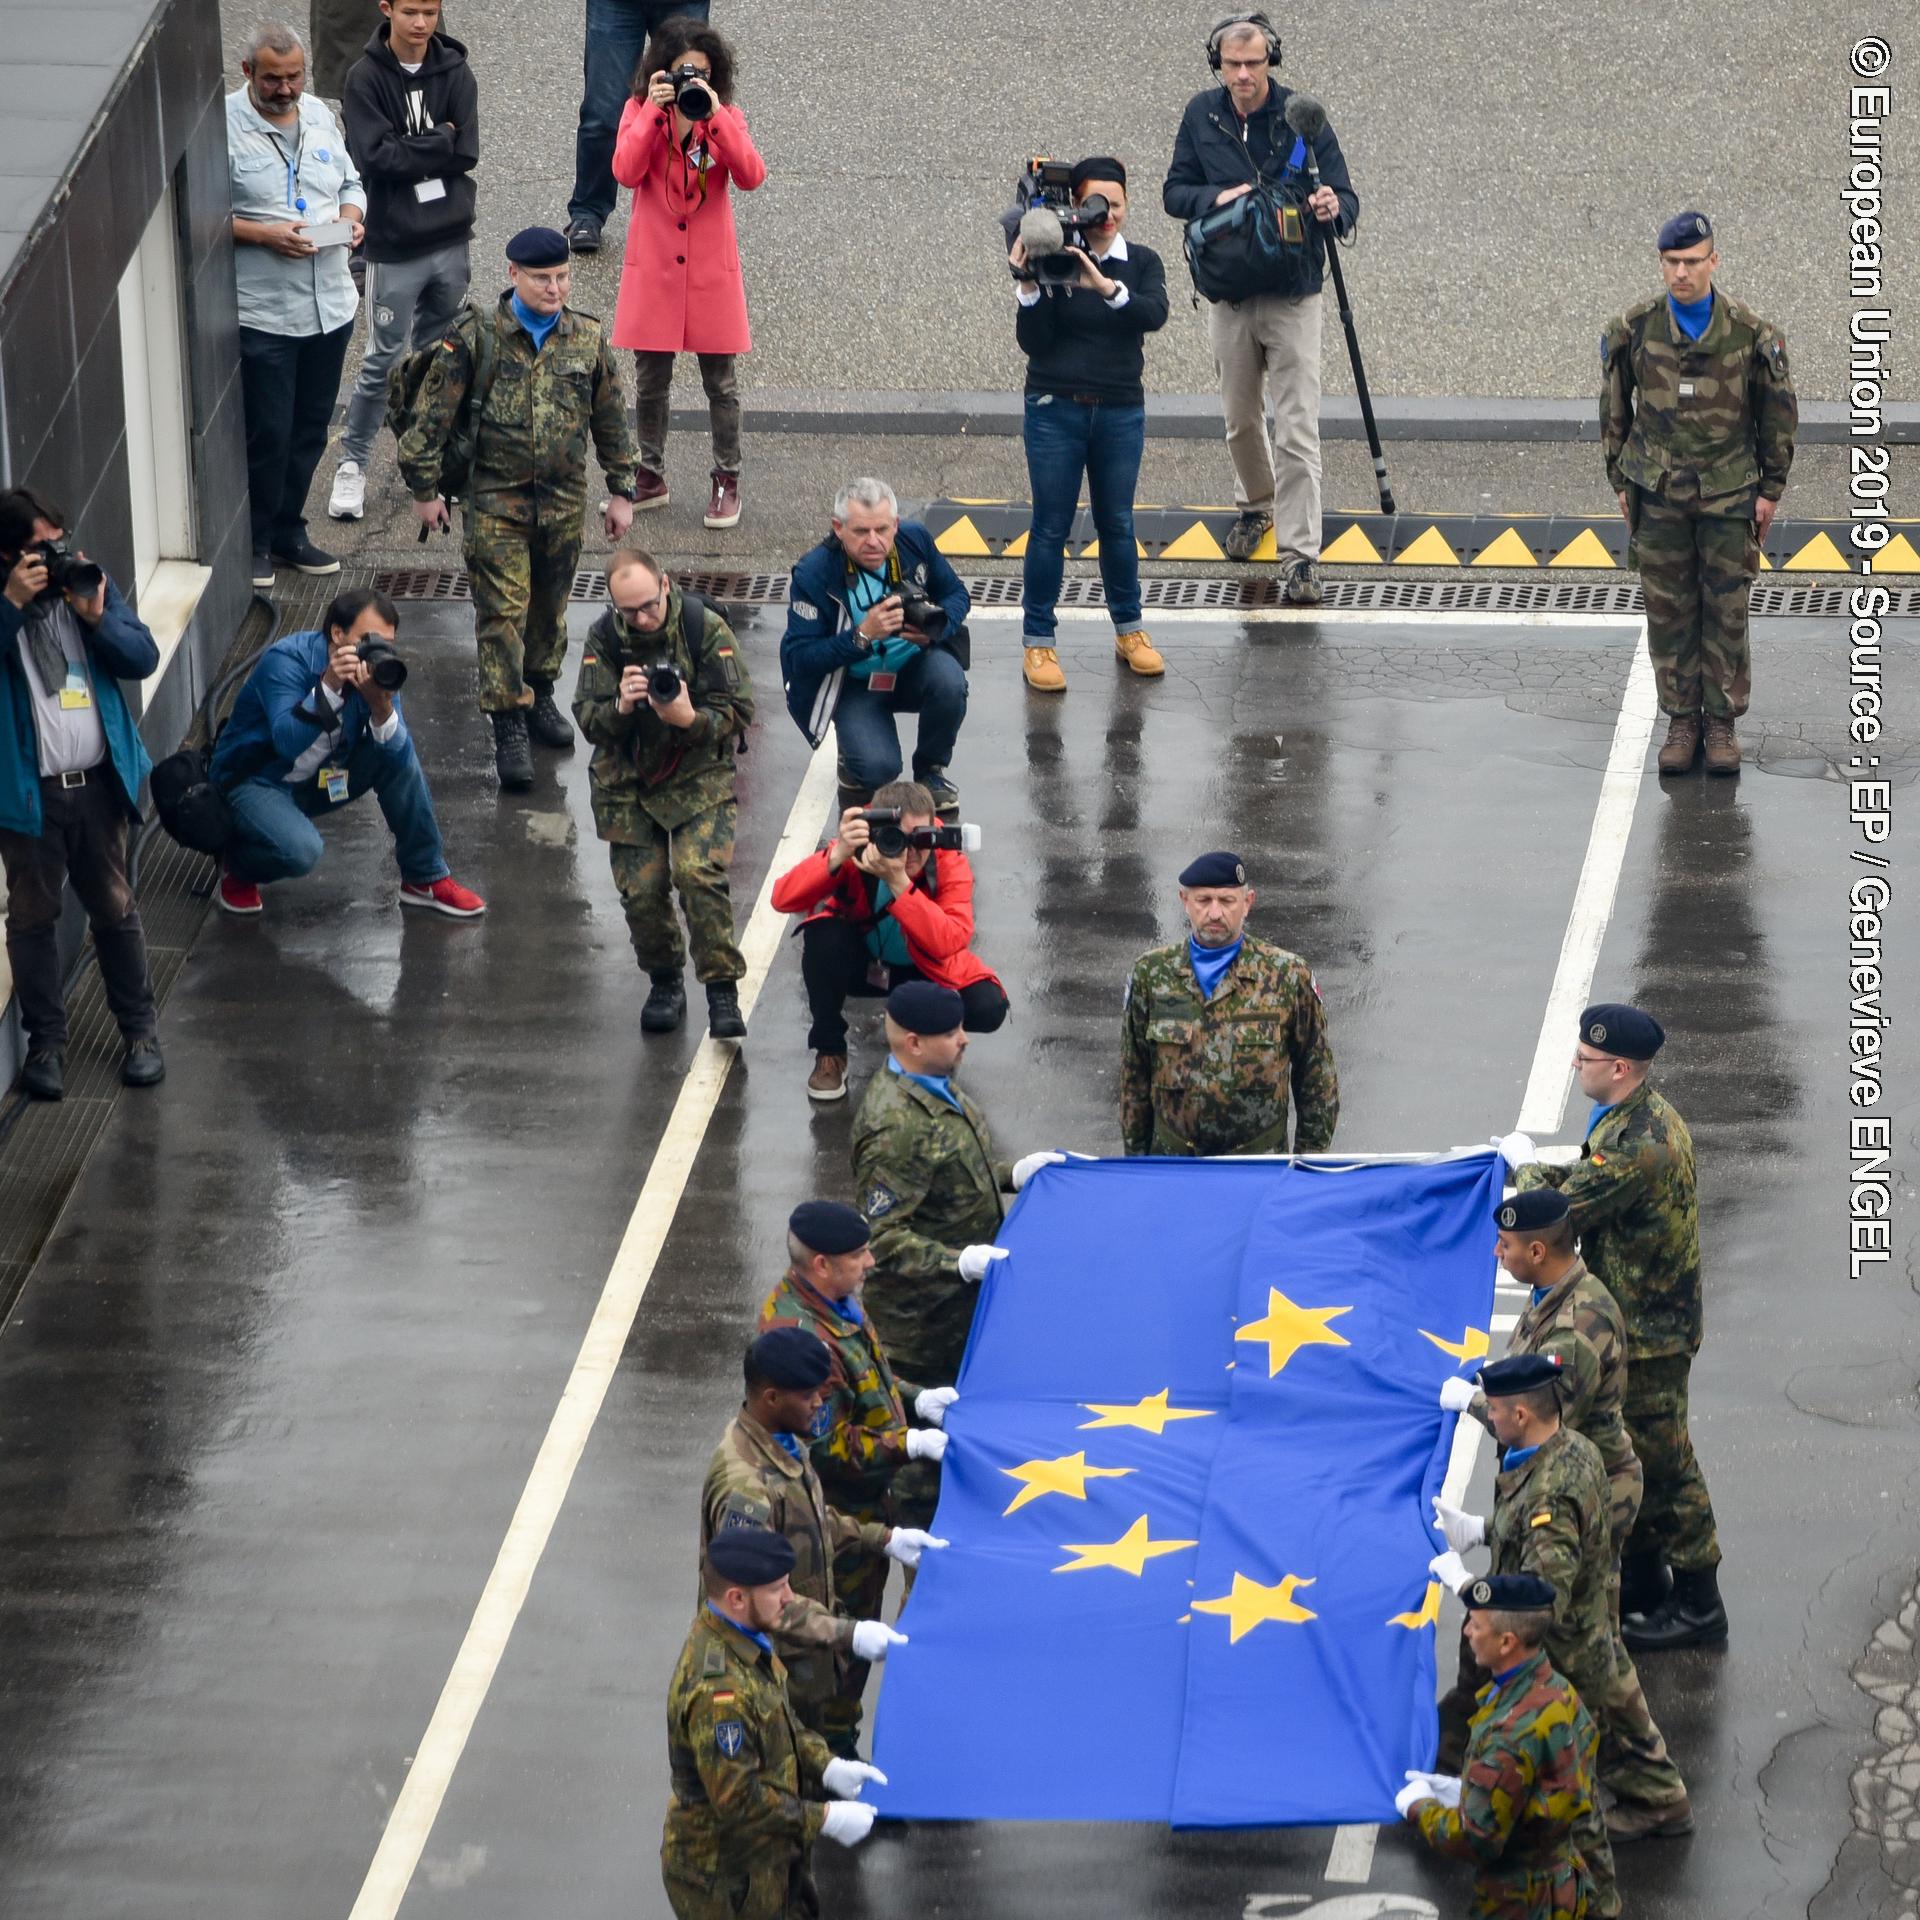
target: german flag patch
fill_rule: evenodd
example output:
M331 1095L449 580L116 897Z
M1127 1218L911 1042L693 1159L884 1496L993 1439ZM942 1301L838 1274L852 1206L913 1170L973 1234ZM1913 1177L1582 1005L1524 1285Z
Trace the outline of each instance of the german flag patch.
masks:
M1551 1523L1553 1516L1550 1510L1538 1513L1531 1518L1529 1524L1530 1528L1538 1528Z

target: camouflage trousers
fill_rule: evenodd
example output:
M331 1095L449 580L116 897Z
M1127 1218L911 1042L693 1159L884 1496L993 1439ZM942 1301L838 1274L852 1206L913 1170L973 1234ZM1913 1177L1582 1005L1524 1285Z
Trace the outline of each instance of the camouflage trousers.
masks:
M662 1850L662 1877L670 1909L678 1920L818 1920L821 1908L807 1857L796 1852L789 1861L771 1861L743 1869L726 1867L711 1873L697 1870L678 1858L670 1822Z
M734 936L729 874L734 852L735 803L729 799L670 832L641 815L642 845L608 843L612 874L627 920L630 939L641 968L650 975L679 975L684 968L687 945L691 945L697 979L701 984L738 981L745 973L745 962ZM671 895L677 890L686 919L688 940L683 942Z
M1718 1565L1721 1557L1714 1514L1704 1477L1690 1440L1688 1406L1690 1356L1684 1354L1631 1361L1622 1412L1629 1434L1644 1471L1644 1497L1626 1553L1656 1555L1679 1571L1701 1571Z
M475 609L480 707L489 714L533 704L527 680L551 684L559 674L566 648L565 611L582 544L583 522L578 514L565 521L522 526L469 508L464 515L465 560Z
M834 1560L834 1590L838 1610L854 1620L880 1618L891 1561L885 1555L843 1550ZM828 1710L828 1722L817 1729L837 1755L857 1758L864 1697L872 1663L849 1656L844 1660L839 1694ZM837 1511L862 1523L903 1524L890 1497L862 1500L843 1490L827 1490L828 1503Z
M1644 1496L1644 1472L1636 1456L1628 1467L1609 1475L1609 1497L1608 1520L1610 1562L1607 1588L1611 1626L1617 1634L1621 1628L1622 1560L1633 1532Z
M1749 593L1758 565L1759 548L1752 519L1744 514L1703 513L1677 506L1637 487L1629 493L1634 507L1631 559L1639 568L1648 625L1648 645L1661 711L1671 715L1703 711L1719 718L1737 718L1747 712L1750 690Z

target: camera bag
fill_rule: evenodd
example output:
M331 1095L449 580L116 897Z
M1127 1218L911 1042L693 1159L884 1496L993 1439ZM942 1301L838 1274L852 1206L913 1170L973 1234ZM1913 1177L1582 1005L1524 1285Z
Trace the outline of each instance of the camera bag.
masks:
M176 842L191 850L216 856L224 852L233 839L234 821L226 798L209 778L211 748L186 747L153 765L148 788L162 827Z
M1239 141L1233 142L1252 172L1251 190L1184 223L1183 250L1197 294L1209 301L1234 303L1268 293L1296 298L1307 290L1312 260L1303 205L1284 185L1265 174Z

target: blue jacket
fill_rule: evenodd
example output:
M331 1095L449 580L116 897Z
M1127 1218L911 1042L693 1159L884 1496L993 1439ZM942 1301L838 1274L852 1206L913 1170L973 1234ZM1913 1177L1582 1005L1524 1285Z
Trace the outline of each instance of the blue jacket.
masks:
M779 654L788 710L813 747L819 745L831 723L847 667L867 648L853 631L856 624L847 603L849 564L837 540L830 535L796 563L791 573L789 611ZM924 525L903 519L897 530L894 552L902 575L916 584L945 611L954 630L962 627L971 608L970 595Z
M126 810L139 818L138 793L152 765L118 684L120 680L145 681L159 666L159 650L150 632L109 579L104 614L92 629L80 622L94 678L94 690L111 763ZM26 616L0 595L0 829L38 836L43 825L31 690L18 643Z
M329 656L326 634L311 630L284 635L265 650L244 684L218 740L210 771L213 782L224 789L254 778L283 782L298 757L332 728L336 718L320 687ZM354 752L373 722L366 703L350 689L338 719L344 731L336 757L341 763ZM403 716L391 740L376 744L376 750L398 758L409 751L410 739ZM394 697L394 711L400 716L401 699Z

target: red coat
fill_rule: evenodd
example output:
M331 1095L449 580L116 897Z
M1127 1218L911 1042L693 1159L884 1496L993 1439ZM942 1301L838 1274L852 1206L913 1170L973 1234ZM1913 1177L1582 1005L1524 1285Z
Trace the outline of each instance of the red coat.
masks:
M701 130L709 158L703 186L672 139L672 114L647 100L630 98L623 113L613 155L613 174L620 185L634 189L612 339L616 349L741 355L752 347L729 188L756 189L767 174L738 107L720 106Z
M957 851L934 851L909 892L890 903L890 912L903 933L913 966L933 982L958 990L986 979L998 982L998 975L969 949L974 931L972 870L964 854ZM802 924L829 916L847 920L864 932L873 924L864 877L851 859L829 873L829 850L821 849L775 880L771 898L775 910L802 915Z

